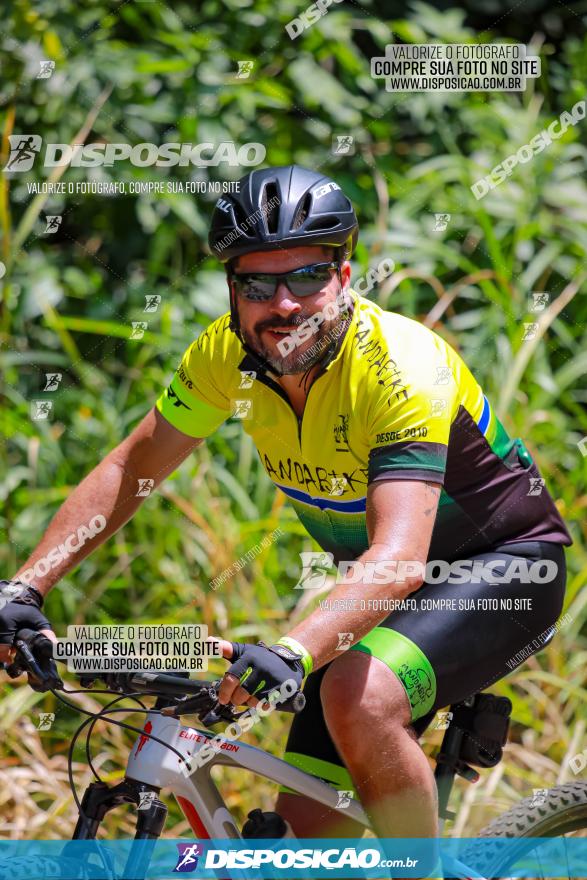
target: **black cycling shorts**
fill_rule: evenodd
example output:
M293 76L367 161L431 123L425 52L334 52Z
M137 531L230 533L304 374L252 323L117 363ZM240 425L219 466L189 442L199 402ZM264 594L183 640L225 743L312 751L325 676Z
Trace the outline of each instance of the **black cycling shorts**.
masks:
M395 610L351 649L365 652L385 663L396 675L404 687L412 708L412 723L417 734L421 735L439 709L457 703L486 688L507 675L548 643L554 634L553 626L562 611L566 581L565 555L562 545L541 541L527 541L499 546L471 557L469 582L454 582L461 576L453 571L445 575L449 562L430 568L430 578L405 601L410 610ZM307 703L303 712L294 718L288 740L285 760L341 789L353 791L353 784L328 732L322 710L319 688L328 664L307 678L304 688Z

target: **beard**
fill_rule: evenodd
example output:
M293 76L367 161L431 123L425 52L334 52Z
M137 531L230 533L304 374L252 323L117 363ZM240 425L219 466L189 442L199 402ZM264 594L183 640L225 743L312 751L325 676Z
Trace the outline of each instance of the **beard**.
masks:
M343 308L335 318L325 320L308 340L298 344L288 353L282 356L276 342L265 343L263 333L267 329L287 327L292 335L304 323L312 316L294 315L286 322L275 318L256 324L251 333L240 326L246 344L269 364L272 370L278 375L291 375L302 374L323 360L333 344L337 342L347 329L351 314L348 308ZM284 334L284 339L291 338Z

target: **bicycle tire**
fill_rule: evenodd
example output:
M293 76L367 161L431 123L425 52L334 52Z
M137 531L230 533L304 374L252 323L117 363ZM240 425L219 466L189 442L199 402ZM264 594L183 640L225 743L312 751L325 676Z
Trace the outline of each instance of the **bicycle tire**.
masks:
M468 857L481 874L487 873L490 877L494 874L502 873L512 867L515 863L512 859L517 859L532 849L531 839L539 837L556 837L583 829L587 830L587 782L573 782L559 785L549 789L543 804L532 806L533 797L527 797L508 811L495 819L479 832L478 837L484 838L519 839L520 845L505 855L496 844L494 853L485 843L482 857L474 844L469 845L459 857L466 865Z

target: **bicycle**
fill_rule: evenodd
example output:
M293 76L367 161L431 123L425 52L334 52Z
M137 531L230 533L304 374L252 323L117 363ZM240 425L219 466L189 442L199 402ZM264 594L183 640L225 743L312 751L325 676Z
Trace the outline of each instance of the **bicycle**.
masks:
M149 806L137 810L136 832L122 876L143 879L148 873L152 848L137 845L142 841L156 842L164 829L168 808L158 795L167 788L173 795L198 840L226 838L235 841L257 837L282 838L286 824L275 814L251 813L241 833L209 772L214 765L225 765L245 770L288 788L333 810L338 807L339 793L331 785L241 740L227 748L218 748L205 766L191 767L201 748L214 737L207 729L220 722L233 723L247 713L218 703L218 682L191 680L187 673L147 672L80 675L80 680L86 691L98 677L109 685L108 689L88 692L111 693L116 697L96 714L70 703L58 692L77 693L65 690L53 664L51 643L40 634L21 629L15 641L17 652L9 674L14 677L26 670L38 679L50 682L50 689L63 703L89 715L73 736L68 753L69 781L79 816L71 841L94 841L101 823L108 812L123 803L141 804L141 799L150 801ZM587 784L578 782L551 788L541 810L529 806L529 797L482 830L480 837L515 838L515 846L504 850L497 839L480 853L473 843L458 858L490 878L514 870L537 845L536 838L563 835L587 828ZM472 782L480 777L472 765L489 768L499 763L508 733L511 701L489 694L477 694L451 709L451 719L436 757L435 776L439 794L439 815L443 821L452 817L447 805L456 775ZM129 756L124 779L112 787L101 781L92 764L89 745L93 729L100 718L138 733ZM94 878L115 876L86 862L83 866L69 855L67 841L60 859L61 873L57 873L54 859L40 877ZM86 755L96 781L89 784L80 802L74 786L72 765L75 743L86 728ZM370 822L361 804L353 798L345 808L347 815L368 830ZM146 712L143 730L111 716L126 712ZM281 711L302 712L305 701L300 691L278 706ZM16 859L0 862L0 880L18 880ZM196 714L206 730L181 725L181 715ZM115 704L128 697L139 701L140 707L114 708ZM154 707L146 708L140 697L156 697ZM22 876L31 880L30 867ZM274 828L260 836L259 827L266 829ZM267 825L266 815L273 817Z

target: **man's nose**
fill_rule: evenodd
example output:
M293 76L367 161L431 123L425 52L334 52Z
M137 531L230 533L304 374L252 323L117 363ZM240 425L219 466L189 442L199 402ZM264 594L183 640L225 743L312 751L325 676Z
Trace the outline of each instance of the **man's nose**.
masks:
M281 316L285 316L298 313L302 308L302 306L289 289L284 282L278 284L275 294L270 304L271 310Z

